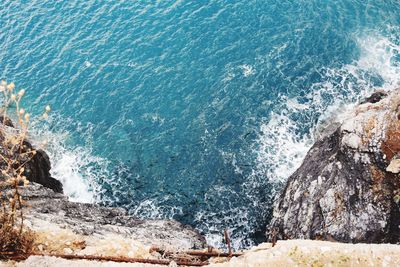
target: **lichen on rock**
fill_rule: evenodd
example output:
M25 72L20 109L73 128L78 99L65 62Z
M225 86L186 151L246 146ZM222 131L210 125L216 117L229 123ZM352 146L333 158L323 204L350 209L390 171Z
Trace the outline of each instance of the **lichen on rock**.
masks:
M387 172L392 172L390 173L398 174L400 171L400 159L396 158L395 158L393 159L392 159L389 165L386 169Z
M391 92L380 91L365 100L346 115L342 123L331 134L320 137L309 151L301 166L288 180L285 188L277 200L274 209L273 218L267 230L275 229L281 239L299 238L331 240L346 242L400 242L400 207L396 197L400 191L400 88Z

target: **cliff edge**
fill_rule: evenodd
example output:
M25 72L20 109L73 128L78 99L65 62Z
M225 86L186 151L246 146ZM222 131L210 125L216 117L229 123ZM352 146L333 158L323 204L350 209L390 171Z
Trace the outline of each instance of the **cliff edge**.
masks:
M273 213L273 218L267 230L270 236L274 235L281 239L316 239L345 242L390 243L400 243L400 237L400 88L391 92L379 91L363 101L351 111L345 114L343 122L338 125L332 124L312 147L305 158L301 166L288 180L286 186L276 202Z

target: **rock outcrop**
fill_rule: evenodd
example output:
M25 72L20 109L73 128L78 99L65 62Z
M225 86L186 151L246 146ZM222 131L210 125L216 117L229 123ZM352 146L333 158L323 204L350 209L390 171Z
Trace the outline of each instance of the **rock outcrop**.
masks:
M156 246L160 248L178 251L205 247L206 243L204 237L192 228L173 220L139 220L127 214L126 210L119 208L102 207L95 204L79 203L70 202L67 197L62 194L53 191L38 184L33 183L22 189L22 195L28 202L30 207L26 211L26 220L32 229L38 232L45 231L53 228L56 234L60 229L67 229L73 234L83 236L95 236L99 239L103 239L108 236L112 236L134 240L148 246Z
M276 202L273 213L273 217L268 230L270 234L274 232L279 239L295 239L293 238L332 240L344 242L385 242L400 243L400 89L390 92L379 91L364 101L347 114L343 122L337 127L323 135L313 146L308 153L299 169L288 179L286 186Z
M32 159L31 159L24 164L25 171L24 174L29 181L38 183L46 187L51 189L55 192L62 193L63 191L63 186L61 182L51 176L50 172L51 164L48 156L43 150L34 148L30 141L24 140L23 144L24 148L21 152L31 151L35 150L35 154ZM3 141L6 135L11 135L15 134L18 130L14 128L12 121L6 117L0 116L0 123L2 124L0 127L0 140ZM5 146L4 142L0 142L0 155L4 158L8 158L11 156L6 154L11 150ZM3 169L5 168L3 160L0 164L0 168Z
M63 186L61 182L54 178L50 174L51 164L48 156L42 149L36 149L36 153L32 159L26 164L25 173L26 176L29 181L37 183L42 185L53 190L54 192L59 193L63 193ZM25 146L31 147L32 145L28 142L26 142Z

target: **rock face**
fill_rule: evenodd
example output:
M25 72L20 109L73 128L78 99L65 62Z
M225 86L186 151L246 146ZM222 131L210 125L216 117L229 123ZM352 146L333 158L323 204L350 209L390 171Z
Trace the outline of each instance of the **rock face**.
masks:
M50 174L51 164L48 156L43 150L37 149L35 155L26 165L25 174L29 181L38 183L44 186L53 190L54 192L61 193L63 192L63 186L61 182L54 178ZM32 145L30 143L26 142L27 147Z
M286 186L278 199L274 208L273 217L268 229L270 233L275 232L280 239L292 239L296 238L334 240L344 242L385 242L396 243L400 242L400 113L400 88L389 93L380 91L368 98L348 114L341 125L318 140L309 151L301 166L288 180Z
M95 204L77 203L68 201L67 197L62 194L53 191L38 184L33 183L22 190L23 197L27 200L30 206L27 210L26 220L31 224L31 228L40 231L55 226L65 229L72 230L73 233L85 236L108 236L112 235L121 237L131 238L145 245L153 245L158 247L179 250L186 250L206 247L205 238L192 228L172 220L140 220L128 215L124 209L102 207Z
M63 186L61 182L56 179L52 177L50 173L51 165L48 155L44 151L40 149L34 149L33 145L27 140L22 143L25 147L23 152L36 150L36 153L32 159L27 162L24 166L25 170L24 174L29 181L38 183L46 187L51 189L55 192L62 193L63 191ZM0 116L0 123L2 124L0 128L0 140L4 140L4 136L7 134L11 134L15 133L14 125L10 119L6 117ZM0 142L0 153L3 157L8 149L3 146L5 146L3 142ZM3 166L4 162L0 163L0 168L4 169L5 167Z

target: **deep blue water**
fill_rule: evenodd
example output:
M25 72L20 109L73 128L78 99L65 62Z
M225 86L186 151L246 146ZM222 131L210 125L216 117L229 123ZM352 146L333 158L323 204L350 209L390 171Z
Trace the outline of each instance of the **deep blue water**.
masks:
M30 112L40 116L43 106L50 104L53 110L49 123L36 122L32 127L38 136L48 141L46 147L53 160L53 175L64 182L65 190L73 199L126 207L134 215L145 218L173 218L192 225L206 235L210 244L220 246L224 229L230 229L235 248L249 246L261 238L269 219L272 200L284 181L298 166L313 141L316 129L344 108L377 87L392 88L400 84L400 1L313 0L281 1L264 0L160 1L123 1L79 0L61 1L41 0L19 1L3 0L0 4L0 77L27 89L25 105Z

